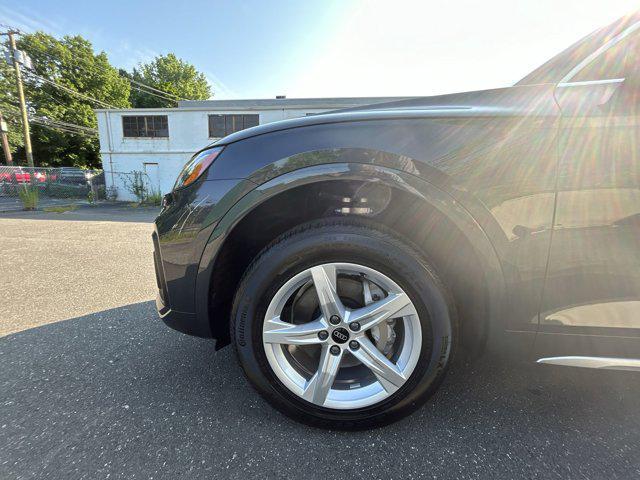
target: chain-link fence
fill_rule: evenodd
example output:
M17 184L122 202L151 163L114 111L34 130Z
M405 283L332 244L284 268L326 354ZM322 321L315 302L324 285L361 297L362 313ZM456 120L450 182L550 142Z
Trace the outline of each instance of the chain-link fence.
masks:
M0 166L0 211L27 209L33 209L42 207L80 203L92 203L107 198L104 174L101 170L87 170L71 167L50 168L40 167L33 168L18 166Z

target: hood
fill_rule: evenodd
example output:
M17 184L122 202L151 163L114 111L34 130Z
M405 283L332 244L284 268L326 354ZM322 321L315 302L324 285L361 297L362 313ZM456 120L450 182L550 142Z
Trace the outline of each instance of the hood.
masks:
M491 116L557 115L558 111L553 95L555 84L542 84L540 85L527 85L426 97L421 97L338 110L310 116L269 123L237 132L215 142L209 146L222 146L248 138L276 131L322 124L402 118L456 117Z

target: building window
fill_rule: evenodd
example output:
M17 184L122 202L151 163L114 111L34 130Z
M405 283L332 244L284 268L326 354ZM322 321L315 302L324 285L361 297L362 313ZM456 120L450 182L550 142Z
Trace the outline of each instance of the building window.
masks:
M214 138L220 138L244 129L256 126L259 124L259 114L211 114L209 117L209 137Z
M123 133L124 137L168 137L168 117L165 115L154 115L150 116L122 116L123 128Z

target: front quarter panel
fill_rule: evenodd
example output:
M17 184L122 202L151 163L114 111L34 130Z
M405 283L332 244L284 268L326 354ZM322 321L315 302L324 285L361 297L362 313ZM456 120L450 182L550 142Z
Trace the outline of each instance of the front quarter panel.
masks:
M478 253L490 292L489 309L498 319L502 317L501 310L505 296L504 278L499 260L493 247L483 231L465 208L449 195L432 184L413 175L397 170L377 165L368 165L356 163L328 163L298 169L272 179L260 185L238 201L217 224L213 231L205 249L200 266L197 285L198 317L208 317L210 313L214 322L224 321L216 316L216 312L208 312L209 304L207 300L211 290L210 282L216 263L216 257L233 230L246 216L262 203L289 190L321 182L334 181L373 181L408 193L418 201L431 205L454 223ZM386 158L390 159L394 156L386 153ZM375 156L373 152L368 153Z

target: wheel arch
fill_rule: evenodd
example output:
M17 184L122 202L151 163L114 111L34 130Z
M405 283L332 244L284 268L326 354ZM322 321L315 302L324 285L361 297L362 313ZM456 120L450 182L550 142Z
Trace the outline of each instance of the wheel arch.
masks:
M260 250L285 231L303 222L334 215L357 218L389 228L415 246L439 269L448 271L445 276L450 284L455 280L454 297L463 295L474 298L465 308L462 317L470 315L475 319L463 322L463 337L478 338L478 347L500 327L495 320L500 318L505 291L504 278L498 257L488 237L470 213L448 193L425 180L405 172L381 166L366 164L334 163L311 166L280 175L259 186L234 205L216 226L206 246L199 266L196 284L196 310L199 317L209 319L212 333L221 348L228 343L228 321L233 296L243 272ZM361 205L354 193L363 186L369 189L370 197L385 197L389 191L392 197L381 211L366 212L367 207L374 209L381 206ZM458 258L453 254L463 252Z

